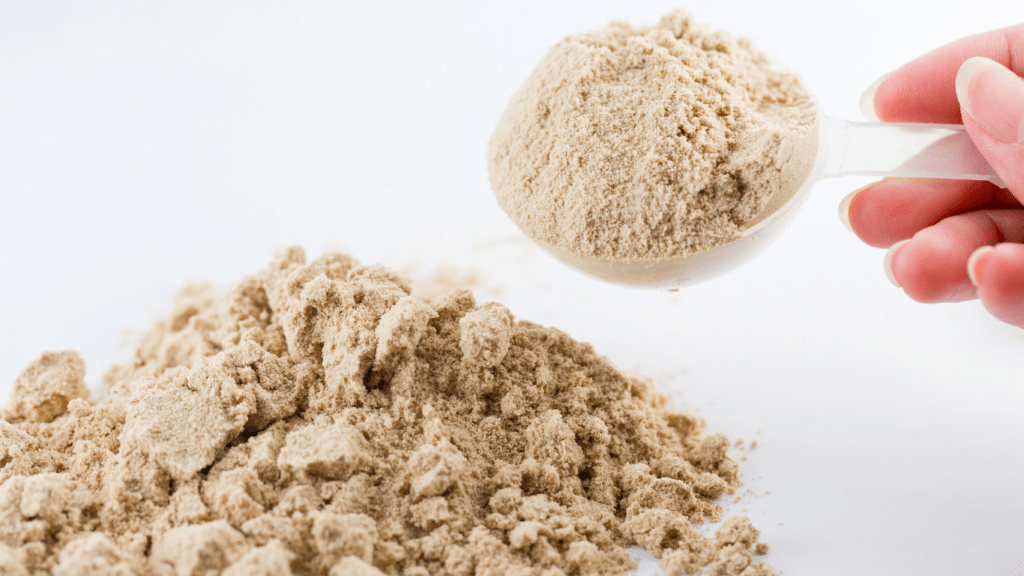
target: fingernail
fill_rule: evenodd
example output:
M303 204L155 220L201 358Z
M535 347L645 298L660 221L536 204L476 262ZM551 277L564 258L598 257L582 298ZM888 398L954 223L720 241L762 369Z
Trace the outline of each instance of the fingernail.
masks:
M862 95L860 99L860 108L863 116L868 120L874 122L879 122L880 119L875 110L874 103L875 94L880 86L893 72L889 72L871 84Z
M977 249L972 253L967 262L967 271L971 282L976 286L978 285L976 273L976 268L980 258L984 254L993 250L994 246L984 246Z
M981 57L974 57L965 61L959 69L956 79L956 91L962 110L977 122L994 139L1007 144L1020 144L1024 139L1024 80L995 61Z
M891 246L887 252L884 259L884 268L886 276L893 285L897 287L901 287L894 275L892 269L892 260L896 252L903 246L912 240L908 239L896 243Z
M853 198L862 191L875 185L877 182L856 189L841 200L838 209L839 217L844 226L850 231L853 232L853 231L849 218L849 211Z

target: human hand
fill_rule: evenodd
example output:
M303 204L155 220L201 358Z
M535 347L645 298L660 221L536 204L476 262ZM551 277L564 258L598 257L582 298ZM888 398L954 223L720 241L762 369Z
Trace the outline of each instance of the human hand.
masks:
M971 139L1010 189L1001 189L987 182L890 178L852 192L840 203L840 218L861 240L874 247L889 248L884 260L887 277L918 302L957 302L980 298L990 314L1003 321L1024 328L1024 78L1024 24L962 39L938 49L907 64L873 84L862 97L862 110L869 119L890 122L963 123Z

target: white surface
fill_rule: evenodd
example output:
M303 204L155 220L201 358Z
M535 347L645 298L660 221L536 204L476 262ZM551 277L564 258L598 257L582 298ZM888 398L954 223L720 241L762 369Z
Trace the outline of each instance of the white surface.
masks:
M169 297L188 279L226 285L266 264L273 249L298 242L314 253L338 245L363 259L427 274L439 263L481 270L479 298L503 300L520 317L555 326L593 344L621 367L646 373L708 417L711 429L761 441L742 464L744 476L760 497L747 496L734 510L747 509L773 548L769 560L787 575L1021 574L1024 570L1024 332L995 323L976 305L915 305L889 284L881 272L882 252L862 245L838 223L836 205L862 178L820 183L790 231L753 263L717 281L670 293L632 291L595 283L565 269L524 241L490 198L484 158L488 136L509 97L547 48L564 35L602 25L612 17L650 23L673 6L670 2L365 3L358 6L278 3L58 4L23 1L0 3L0 350L0 387L4 397L16 373L42 349L76 348L84 352L93 386L111 361L128 356L123 328L142 329L168 308ZM1024 20L1020 2L891 2L717 1L686 3L699 20L745 35L804 77L829 116L858 120L858 95L877 77L920 53L962 36Z

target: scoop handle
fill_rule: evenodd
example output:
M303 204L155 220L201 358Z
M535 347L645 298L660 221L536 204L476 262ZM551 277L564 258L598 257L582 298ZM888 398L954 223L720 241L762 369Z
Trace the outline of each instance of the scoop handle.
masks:
M864 175L989 181L1003 188L1007 187L978 150L962 125L934 124L854 122L822 118L821 143L823 156L818 173L821 178L848 175Z

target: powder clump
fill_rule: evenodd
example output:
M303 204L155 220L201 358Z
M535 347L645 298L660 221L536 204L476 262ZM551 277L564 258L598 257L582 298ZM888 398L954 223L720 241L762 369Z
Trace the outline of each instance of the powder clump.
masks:
M411 296L409 282L379 266L363 266L347 255L329 254L308 262L300 249L291 249L223 295L193 288L183 293L174 312L144 336L131 362L108 372L109 395L89 403L77 389L83 370L76 355L56 363L34 363L24 374L52 374L33 366L61 366L69 378L31 377L24 382L72 382L71 388L25 385L22 389L64 390L67 406L30 420L22 407L0 422L0 572L16 575L299 576L620 574L635 566L623 547L636 544L661 557L666 572L765 576L774 572L752 558L765 549L744 517L724 519L716 538L704 536L695 526L723 516L718 497L740 486L737 463L726 453L731 442L721 434L704 435L702 418L670 407L647 381L625 375L592 349L559 331L514 318L503 305L477 304L471 292L459 288L429 299Z
M49 422L66 411L70 400L88 397L88 390L84 382L85 364L77 352L69 350L60 352L45 352L21 372L13 384L11 401L5 412L5 419L12 421L26 420L32 422Z
M460 345L465 361L484 368L496 366L501 363L511 344L512 332L512 316L504 306L494 303L489 303L465 315L459 322L461 332Z
M53 576L134 576L144 574L141 560L125 553L105 534L100 532L92 532L84 535L71 542L60 551L59 563L53 570Z
M652 27L636 27L617 21L605 28L568 37L554 46L513 96L490 140L488 160L491 183L500 206L527 235L547 246L584 258L646 260L689 255L733 241L749 226L784 203L808 176L817 150L817 106L795 74L774 70L768 58L748 41L698 25L684 11L674 11Z
M361 468L369 466L372 460L368 453L363 435L353 426L342 420L327 426L309 425L289 433L283 446L278 453L277 463L284 472L307 477L319 477L346 481L353 473Z

